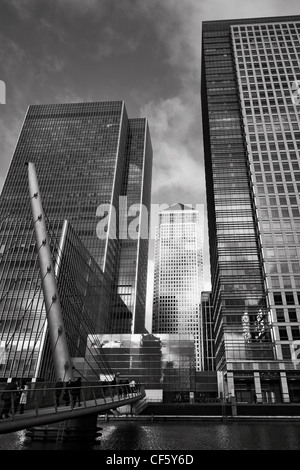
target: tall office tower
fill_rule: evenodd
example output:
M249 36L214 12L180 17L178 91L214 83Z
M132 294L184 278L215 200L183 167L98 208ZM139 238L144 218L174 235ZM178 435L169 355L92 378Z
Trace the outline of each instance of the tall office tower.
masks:
M219 390L225 393L235 393L238 400L252 401L255 394L258 401L300 401L300 362L294 349L299 339L300 309L299 235L300 221L299 207L300 171L299 165L300 135L299 104L297 82L300 78L299 58L300 48L300 16L203 22L202 35L202 69L201 86L210 252L215 332L216 366L225 379Z
M33 226L24 228L27 220L32 222L26 162L31 160L35 165L48 228L55 227L58 241L62 235L58 228L66 219L80 238L92 259L103 273L102 285L109 298L95 322L99 333L144 333L148 240L147 226L150 202L152 158L152 150L147 120L143 118L128 119L124 101L103 102L29 106L27 111L1 195L0 218L2 222L0 230L0 248L3 253L1 265L0 294L1 304L0 323L3 327L1 332L4 343L14 327L18 325L23 314L21 307L24 290L22 283L13 283L14 289L7 292L7 279L22 279L30 284L33 276L27 277L27 271L35 262L31 253L33 241L32 234ZM38 319L38 309L31 316L35 323L32 328L36 331ZM24 250L16 248L22 245ZM14 338L20 333L14 332Z
M200 309L201 293L203 289L203 253L201 229L199 217L199 212L195 210L178 203L159 213L158 225L156 233L154 279L153 320L152 329L153 333L181 333L194 334L196 358L196 369L201 370L203 366L202 339L200 315Z
M114 284L116 287L112 300L109 315L110 320L109 331L116 333L145 333L145 313L147 282L148 251L149 239L149 223L151 196L152 166L152 153L150 137L145 119L130 119L125 152L125 161L123 173L119 211L120 215L119 242L120 247L115 272Z

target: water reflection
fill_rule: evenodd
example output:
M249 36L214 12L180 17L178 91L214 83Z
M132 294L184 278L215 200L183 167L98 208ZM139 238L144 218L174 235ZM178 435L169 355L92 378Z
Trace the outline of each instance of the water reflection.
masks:
M27 437L26 439L25 431L18 431L18 432L1 435L0 436L0 450L21 450L25 449L26 445Z
M209 422L205 423L195 422L155 422L122 421L109 423L98 423L103 428L102 436L92 443L64 443L60 446L55 443L34 442L27 438L24 431L9 434L0 436L0 450L80 450L140 450L277 450L300 450L300 423L275 422L265 423L221 423Z
M146 450L150 449L155 450L236 450L300 450L300 423L209 423L181 422L153 423L119 422L115 427L104 423L101 440L100 448L106 450L114 449L119 450Z

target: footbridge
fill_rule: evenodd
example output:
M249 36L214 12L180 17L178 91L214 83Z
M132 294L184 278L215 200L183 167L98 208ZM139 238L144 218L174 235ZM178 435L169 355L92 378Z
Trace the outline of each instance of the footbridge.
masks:
M10 407L12 411L9 417L0 420L0 434L4 434L26 429L30 432L31 428L39 429L42 425L47 432L47 425L64 422L64 426L69 427L71 419L74 424L79 419L83 424L91 419L97 419L98 415L120 407L125 405L137 403L145 397L145 390L141 387L132 388L122 385L104 385L100 384L88 385L82 385L80 392L80 404L71 402L67 405L60 399L61 403L57 404L56 399L56 392L61 390L54 387L46 383L33 384L28 385L26 408L22 414L18 411L14 412L14 406ZM15 399L13 391L11 396L12 404ZM68 391L72 397L72 387ZM55 428L59 431L59 425ZM62 389L62 398L64 392Z

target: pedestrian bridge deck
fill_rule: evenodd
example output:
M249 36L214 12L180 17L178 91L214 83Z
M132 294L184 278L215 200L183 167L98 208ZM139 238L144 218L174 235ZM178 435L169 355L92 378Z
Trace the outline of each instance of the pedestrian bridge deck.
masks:
M81 406L65 405L56 406L54 397L56 390L52 387L49 388L45 387L40 388L36 387L32 390L28 390L28 399L26 407L23 414L16 413L10 414L10 418L0 419L0 434L5 434L33 427L56 423L62 421L79 418L93 414L101 414L110 409L115 409L124 405L134 403L145 397L145 391L141 389L135 391L122 389L117 386L101 386L97 385L93 386L82 387L81 394Z

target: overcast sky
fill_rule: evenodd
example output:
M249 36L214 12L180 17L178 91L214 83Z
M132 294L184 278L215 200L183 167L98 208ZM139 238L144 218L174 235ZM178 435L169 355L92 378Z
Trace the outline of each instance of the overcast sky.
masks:
M0 79L6 83L6 105L0 105L0 191L4 182L27 107L31 104L118 100L124 100L129 117L148 117L154 156L153 166L152 203L180 203L205 205L205 186L203 154L200 93L201 49L201 21L300 14L300 0L68 0L0 0ZM205 288L210 289L206 220L206 215L204 221ZM150 249L149 284L151 290L153 261Z

